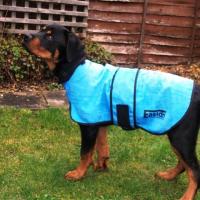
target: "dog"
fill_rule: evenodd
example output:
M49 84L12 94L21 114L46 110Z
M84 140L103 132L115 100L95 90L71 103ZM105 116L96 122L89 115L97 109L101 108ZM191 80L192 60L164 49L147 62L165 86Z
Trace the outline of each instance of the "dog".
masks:
M120 126L126 130L131 130L137 128L142 128L153 134L158 135L166 134L174 152L178 159L177 165L173 168L161 172L155 173L157 177L168 181L174 179L183 172L186 171L188 176L188 187L180 200L193 200L200 185L200 169L195 149L198 135L200 116L200 87L194 81L174 75L149 70L121 68L107 64L104 66L87 60L84 46L79 38L73 33L64 27L56 24L52 24L47 26L37 33L24 36L23 44L26 49L33 54L45 60L49 68L63 85L66 90L70 105L70 110L71 118L79 124L81 135L81 149L80 164L73 170L66 173L65 178L69 180L78 180L84 177L89 166L93 165L95 170L104 170L108 169L109 149L107 138L107 127L112 124ZM93 154L96 149L98 156L95 164L93 160ZM175 99L172 95L175 95Z

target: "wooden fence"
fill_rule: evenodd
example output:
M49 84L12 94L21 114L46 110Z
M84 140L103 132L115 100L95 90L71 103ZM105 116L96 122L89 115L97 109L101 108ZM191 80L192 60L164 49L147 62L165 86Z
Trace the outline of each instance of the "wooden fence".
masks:
M28 0L24 0L20 1L16 0L0 0L0 17L1 31L8 31L14 33L23 33L31 31L32 32L39 30L43 26L48 24L57 23L72 29L73 31L81 33L85 33L87 25L88 9L88 4L89 4L88 0Z
M184 64L200 61L200 28L196 25L200 23L200 0L109 0L21 0L0 0L0 31L9 31L13 33L18 33L33 32L41 28L41 26L55 22L65 26L70 27L73 31L83 33L83 37L87 33L90 38L100 43L108 50L114 54L116 63L123 65L147 65L152 64L165 65Z
M137 65L156 64L163 65L186 64L192 62L196 62L200 61L200 30L197 26L200 22L200 0L134 0L94 0L90 2L89 8L88 29L88 34L92 39L92 40L100 42L103 46L115 55L115 60L118 64L125 65Z

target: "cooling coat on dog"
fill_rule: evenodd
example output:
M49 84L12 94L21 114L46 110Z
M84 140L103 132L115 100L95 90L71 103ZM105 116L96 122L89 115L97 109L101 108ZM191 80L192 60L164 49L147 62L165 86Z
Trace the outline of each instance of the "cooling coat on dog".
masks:
M164 134L180 122L189 108L193 89L194 82L192 80L166 73L155 71L140 69L118 68L108 64L104 66L90 61L86 60L84 64L79 65L69 80L63 84L70 104L70 110L71 118L78 123L91 125L96 124L113 124L121 126L123 129L130 130L136 128L141 128L155 134Z

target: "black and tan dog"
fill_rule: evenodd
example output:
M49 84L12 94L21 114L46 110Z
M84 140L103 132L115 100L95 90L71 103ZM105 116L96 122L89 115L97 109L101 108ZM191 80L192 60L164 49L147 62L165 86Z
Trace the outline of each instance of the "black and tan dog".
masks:
M50 70L54 71L55 74L61 83L72 82L69 88L67 84L65 88L71 91L78 89L72 87L74 83L78 80L82 81L85 78L88 82L87 73L82 75L79 79L74 78L74 73L82 73L84 69L84 63L87 62L85 56L84 48L81 42L76 35L61 26L53 24L48 26L36 34L26 35L24 38L24 46L32 53L39 57L44 59L48 65ZM172 180L185 171L187 172L189 184L186 191L180 200L193 200L200 185L200 169L195 150L199 128L200 112L200 89L198 85L194 84L192 90L190 105L181 120L165 132L167 135L174 151L178 159L177 165L174 168L155 174L159 177L166 180ZM80 163L76 169L67 173L64 178L71 180L77 180L82 178L86 173L89 166L94 165L96 169L103 170L107 168L107 163L109 156L109 149L107 141L107 126L114 123L112 115L110 120L106 120L102 123L81 123L81 119L79 124L81 133L81 156ZM116 112L121 113L121 117L119 116L122 124L118 124L127 129L127 123L130 127L130 122L127 116L128 108L123 105L118 105ZM158 118L161 122L167 113L163 110L150 111L146 110L143 117L146 118ZM89 97L91 102L95 103L92 99L93 95L97 98L104 95L98 91L93 91ZM111 67L105 68L112 72L112 77L118 76L119 72ZM94 164L92 157L95 149L96 149L98 156L96 164ZM84 93L84 92L79 94L80 98L78 100L86 103ZM101 117L100 111L91 113L92 117ZM113 88L116 83L111 79L109 87ZM78 112L78 109L75 104L71 112ZM179 102L175 102L175 109ZM139 127L141 126L134 124L135 128ZM85 89L85 94L88 95L86 87ZM136 80L138 77L138 72L136 72ZM96 69L101 70L100 65ZM124 88L129 86L127 85L123 85ZM86 106L80 109L84 110ZM186 87L182 84L182 88ZM112 101L112 96L109 100ZM85 86L82 87L83 91ZM137 88L136 84L134 87ZM71 114L76 115L76 113Z

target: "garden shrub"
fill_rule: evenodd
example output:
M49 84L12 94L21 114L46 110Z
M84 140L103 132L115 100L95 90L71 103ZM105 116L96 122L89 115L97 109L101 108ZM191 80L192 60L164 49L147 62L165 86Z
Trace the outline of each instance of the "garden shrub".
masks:
M21 81L38 81L46 79L52 78L52 74L47 68L46 64L40 59L31 54L25 50L21 44L22 39L20 36L8 35L6 36L1 36L0 39L0 82L4 82L13 83ZM107 63L107 62L111 63L112 57L110 53L109 53L102 47L98 44L86 38L85 42L85 46L87 54L87 58L96 62L101 63Z
M45 68L43 63L41 59L34 57L36 56L31 55L22 47L21 42L21 38L19 37L15 37L11 35L9 35L4 37L0 37L0 82L8 82L12 83L17 82L23 80L40 80L44 75L43 73Z
M113 58L112 54L105 50L106 49L101 46L101 45L96 42L94 42L88 38L86 38L84 42L85 46L85 48L87 55L88 59L89 59L97 63L103 64L108 63L113 63Z

